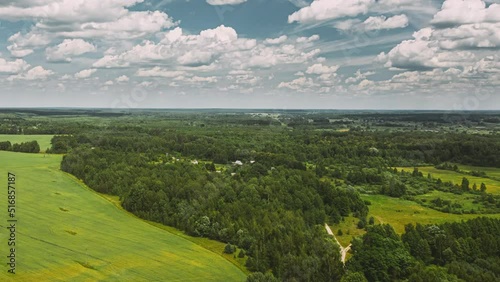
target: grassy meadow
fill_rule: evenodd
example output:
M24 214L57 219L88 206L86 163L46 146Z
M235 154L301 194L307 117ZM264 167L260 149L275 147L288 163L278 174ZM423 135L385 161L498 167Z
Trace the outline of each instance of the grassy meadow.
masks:
M3 261L0 271L0 281L204 281L245 281L245 273L223 257L221 253L215 250L222 250L223 244L211 241L213 252L187 239L152 225L126 212L106 198L92 191L75 178L59 170L61 155L28 154L8 152L0 152L0 170L2 185L7 186L7 171L16 174L17 203L16 272L15 276L7 273L7 266ZM6 189L2 189L0 204L1 217L0 226L0 244L6 246L8 235L6 231L7 207ZM0 248L1 255L6 261L7 248Z
M487 188L486 192L493 194L500 194L500 181L488 178L480 177L464 174L458 172L447 170L441 170L430 166L428 167L418 167L419 171L423 173L424 177L427 177L427 174L430 173L432 178L436 179L440 178L444 182L450 181L454 184L460 185L464 176L469 180L470 188L476 182L478 190L480 187L481 183L485 183ZM469 169L474 168L473 170L478 170L486 172L487 175L495 176L500 174L500 169L496 168L492 168L472 167L468 166ZM398 171L405 170L403 171L412 172L414 168L412 167L397 167Z
M424 207L415 202L382 195L361 195L363 199L371 202L369 209L369 213L368 217L373 216L375 219L375 223L390 223L398 233L403 233L405 225L410 223L433 224L440 224L446 222L466 220L482 216L500 218L500 214L489 215L467 214L460 215L456 214L446 213L434 210L430 208Z
M332 231L335 235L340 244L344 247L348 246L354 237L358 237L363 235L366 231L363 229L358 229L357 226L359 219L352 216L344 217L344 221L342 221L338 224L330 224ZM342 235L339 235L338 232L339 228L342 232Z
M446 222L466 220L481 216L500 218L500 214L487 215L473 214L460 214L445 213L423 206L413 201L404 200L383 195L373 195L361 194L362 198L371 202L368 218L373 216L376 224L383 223L390 223L399 234L403 233L405 225L410 223L433 224L440 224ZM485 183L487 187L487 192L494 194L500 194L500 182L493 179L468 175L457 172L445 170L440 170L430 166L428 167L418 167L419 171L423 173L425 178L429 172L434 179L440 178L444 182L450 181L460 185L463 177L469 178L471 188L475 182L479 188L481 183ZM426 194L417 196L414 198L428 202L436 198L439 198L458 203L462 206L464 210L481 210L481 205L473 202L474 200L472 196L465 194L460 195L438 191L432 191ZM357 226L359 219L352 217L346 217L343 222L331 225L332 231L337 235L338 229L342 230L343 235L337 237L339 241L342 245L347 246L353 237L359 236L365 233L363 229L358 229ZM496 168L489 168L459 165L460 170L466 172L473 171L483 171L490 177L500 177L500 169ZM413 172L413 167L397 167L398 171L403 170L409 172Z
M25 142L36 141L39 143L41 153L47 151L45 150L51 147L51 140L53 136L54 135L10 135L0 134L0 142L6 141L10 141L12 144Z
M424 207L413 201L404 200L383 195L373 195L361 194L362 199L370 201L368 218L374 217L376 224L388 224L392 225L396 232L400 234L404 233L404 226L409 223L434 224L439 224L447 222L466 220L482 216L500 218L500 214L491 215L465 214L461 215L441 212L427 207ZM343 246L347 246L354 237L362 236L365 232L364 229L358 229L357 226L359 219L354 217L346 217L343 221L338 224L329 225L339 241ZM440 197L447 199L454 200L453 198L445 197L454 194L436 191L422 196L431 198ZM343 234L340 236L336 235L340 228ZM464 201L463 197L456 200ZM447 194L442 195L438 193Z
M499 168L489 167L482 167L472 166L462 165L458 165L459 169L466 172L477 171L481 171L485 172L487 176L495 178L500 179L500 170Z
M482 204L474 203L475 196L468 194L456 194L447 192L439 191L434 190L428 193L421 195L415 196L415 198L427 203L437 198L441 198L443 200L448 200L453 203L457 203L462 206L461 210L469 211L473 209L477 211L481 211Z

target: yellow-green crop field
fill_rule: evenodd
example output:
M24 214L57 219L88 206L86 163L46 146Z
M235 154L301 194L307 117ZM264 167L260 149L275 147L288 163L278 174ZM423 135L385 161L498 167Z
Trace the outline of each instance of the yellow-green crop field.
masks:
M457 172L448 170L443 170L437 169L433 167L418 167L418 170L423 173L425 178L429 172L432 178L436 179L440 178L444 182L450 181L454 184L460 185L464 176L469 180L470 188L475 182L479 190L481 183L485 183L487 188L486 192L493 194L500 194L500 181L488 178L478 177ZM468 166L467 168L476 168L472 170L478 170L486 172L486 174L492 176L500 174L500 169L496 168L492 168L472 167ZM413 167L397 167L398 171L405 170L403 171L411 172L413 171Z
M150 224L124 211L105 198L91 190L71 176L59 170L61 155L28 154L9 152L0 152L0 183L3 188L0 194L0 262L0 281L245 281L245 275L240 269L217 253L210 251L193 242ZM7 221L7 172L16 174L16 249L16 275L8 274L7 256L10 252L7 248L9 233Z
M36 140L39 144L41 153L47 151L45 150L51 147L51 140L53 137L53 135L8 135L0 134L0 142L6 141L10 141L12 144L17 143L27 142Z

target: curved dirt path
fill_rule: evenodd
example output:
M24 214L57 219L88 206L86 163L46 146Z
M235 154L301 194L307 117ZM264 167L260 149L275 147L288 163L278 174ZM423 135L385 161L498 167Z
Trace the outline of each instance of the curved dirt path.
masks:
M337 239L333 233L330 227L325 223L325 228L328 234L332 236L334 236L333 237L340 248L341 260L343 264L345 264L347 252L351 249L351 244L344 248Z

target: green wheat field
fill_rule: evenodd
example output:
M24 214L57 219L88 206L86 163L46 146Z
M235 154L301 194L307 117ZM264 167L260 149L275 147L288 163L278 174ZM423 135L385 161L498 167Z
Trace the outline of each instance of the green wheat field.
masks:
M92 191L78 180L58 169L62 156L58 155L30 154L7 152L0 152L0 180L3 187L0 200L0 239L2 263L0 281L245 281L245 275L242 271L219 254L210 251L188 240L147 223L122 210L104 197ZM7 242L9 234L7 228L7 172L16 174L16 189L17 193L16 214L18 221L16 225L16 275L8 274L7 257L9 253Z

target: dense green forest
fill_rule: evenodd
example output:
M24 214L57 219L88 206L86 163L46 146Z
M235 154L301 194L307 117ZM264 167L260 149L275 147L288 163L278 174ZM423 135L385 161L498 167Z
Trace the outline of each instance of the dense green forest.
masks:
M500 220L481 218L466 222L424 226L419 224L406 226L406 232L400 236L388 225L375 225L367 220L370 203L361 199L360 194L380 194L412 201L446 213L465 214L477 213L495 214L500 212L500 195L491 193L485 183L474 185L467 179L481 172L465 174L461 183L452 183L419 171L418 166L433 166L445 170L454 170L453 164L500 168L500 136L497 132L498 116L484 114L455 116L424 113L386 114L284 112L272 113L208 112L162 113L154 112L135 113L90 113L58 118L29 113L29 117L5 112L0 132L11 134L55 134L49 153L64 154L61 169L76 176L96 191L119 196L124 208L142 218L178 228L191 235L212 238L228 244L227 252L233 252L236 245L240 250L235 256L246 257L246 267L253 272L248 281L416 281L498 281L500 277ZM325 233L324 223L338 224L350 216L358 218L360 228L366 228L366 234L352 241L352 257L344 267L340 260L339 246ZM467 197L474 202L474 209L444 198L437 197L429 201L418 198L433 191ZM417 167L411 172L403 172L394 167ZM0 143L0 149L11 150L15 147ZM479 128L488 128L488 132L472 133Z
M355 272L363 273L368 281L396 281L400 280L433 282L442 281L498 281L500 272L500 219L477 218L466 222L437 225L406 225L404 234L400 237L396 234L390 225L378 225L368 228L368 232L360 238L353 240L353 257L348 263L347 270Z

